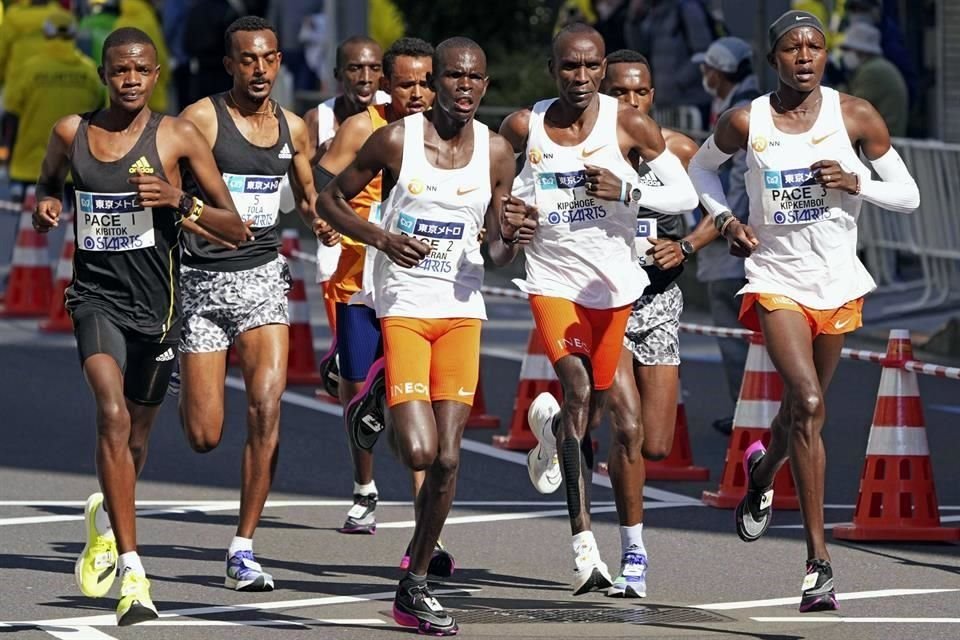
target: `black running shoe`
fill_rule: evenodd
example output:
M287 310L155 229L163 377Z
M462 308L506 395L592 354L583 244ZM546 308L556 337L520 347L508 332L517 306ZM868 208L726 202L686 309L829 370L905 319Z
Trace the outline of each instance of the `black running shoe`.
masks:
M839 608L834 587L832 569L829 562L821 559L809 559L806 564L806 574L802 586L802 593L799 611L804 613L808 612L831 611Z
M367 376L364 386L354 399L349 403L345 414L351 439L356 447L365 450L372 450L385 426L385 414L384 410L386 386L385 381L384 359L381 358L374 362Z
M376 530L376 522L375 513L378 497L376 493L366 495L358 494L353 495L354 504L348 512L346 520L344 524L338 531L346 534L375 534Z
M339 363L337 348L337 342L334 338L330 349L321 359L318 367L322 382L322 385L326 393L335 398L339 397L338 393L340 380Z
M428 567L428 575L441 578L448 578L452 576L456 567L454 557L438 539L433 552ZM408 571L410 564L410 547L409 543L399 565L401 570Z
M408 579L403 579L400 583L395 598L392 613L395 621L401 626L417 628L418 633L426 635L443 636L457 635L459 629L455 619L446 613L442 606L430 593L426 583L418 583Z
M772 503L774 494L772 486L761 487L753 481L753 472L766 453L765 447L758 441L750 445L744 453L743 465L747 480L747 491L746 495L737 506L735 518L737 533L741 540L748 542L757 541L767 530L772 518Z
M733 428L733 417L726 417L712 421L712 427L721 434L727 436L731 435Z

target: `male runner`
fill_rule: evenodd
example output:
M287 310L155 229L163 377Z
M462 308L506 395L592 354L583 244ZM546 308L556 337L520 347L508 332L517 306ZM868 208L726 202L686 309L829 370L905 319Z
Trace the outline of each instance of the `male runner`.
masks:
M615 378L609 394L612 436L609 470L620 522L621 569L607 593L610 597L646 597L647 552L643 540L643 487L645 483L644 459L659 460L669 455L674 436L679 378L679 325L684 296L675 281L689 256L719 236L710 219L704 218L690 234L685 234L682 216L661 214L641 207L637 227L637 251L650 283L633 306L628 321ZM607 55L607 69L600 91L647 115L652 107L655 93L649 64L644 56L631 50L620 50ZM662 132L666 146L686 167L698 148L695 142L683 134L664 128ZM615 199L623 187L621 181L604 169L596 171L606 176L597 191L601 198ZM635 154L628 159L640 171L638 188L662 186L662 182L645 163L638 163Z
M388 89L391 101L387 105L370 106L363 112L349 118L341 125L328 150L320 159L317 185L321 188L347 167L373 132L390 122L427 110L433 102L433 93L426 81L432 69L433 46L419 38L401 38L391 46L383 57L384 87ZM338 268L330 280L328 294L336 302L337 346L340 379L338 391L341 404L346 409L361 389L373 363L383 354L380 325L369 297L360 292L368 288L373 255L364 245L344 235ZM359 448L353 445L353 438L348 438L354 467L353 505L340 532L373 534L376 529L375 511L378 495L373 476L373 455L369 448ZM380 224L381 179L378 174L349 204L359 217ZM414 496L422 483L423 472L414 473ZM382 397L382 383L378 388Z
M319 194L318 208L337 230L378 249L372 270L374 302L383 330L387 395L393 434L401 457L411 469L427 471L419 496L409 570L400 582L394 603L394 618L400 625L417 627L422 634L453 635L459 630L456 622L431 595L426 580L429 562L454 497L462 435L479 377L480 322L486 317L482 296L483 262L480 252L480 231L485 228L491 260L501 266L515 257L519 243L528 242L536 226L534 210L509 195L513 176L513 155L508 143L473 118L488 85L485 54L475 42L461 37L445 40L435 50L431 80L436 97L433 109L423 114L414 114L374 132L353 162ZM386 197L382 227L360 219L346 203L382 171Z
M750 105L727 111L691 163L691 173L704 204L733 250L745 256L747 282L740 317L746 327L762 331L770 357L785 385L779 412L772 422L769 451L758 441L745 450L743 464L748 480L747 494L736 510L737 534L746 542L763 536L771 520L772 485L776 472L789 458L801 507L807 550L800 612L837 609L830 557L825 544L823 517L825 453L821 433L825 419L824 396L839 360L845 335L862 325L862 297L876 286L858 258L856 224L863 200L906 214L919 207L919 189L892 145L884 120L868 102L820 85L828 57L823 26L813 14L788 10L769 26L767 59L778 75L778 90L754 99ZM717 174L719 165L741 148L747 152L750 207L749 226L740 223L730 211ZM882 180L875 180L858 156L864 155Z
M57 225L62 208L63 183L68 171L72 174L76 190L74 279L66 294L66 305L73 321L82 368L97 405L97 476L104 493L89 496L85 511L87 542L75 566L76 582L85 596L100 597L110 591L118 564L122 593L117 608L118 625L127 625L158 617L136 546L135 485L145 460L149 432L163 398L174 362L181 321L179 284L181 220L237 245L247 234L200 132L187 120L152 113L146 105L159 73L155 48L149 37L138 29L122 28L110 34L104 44L100 76L107 87L110 104L105 110L62 118L53 128L37 187L38 204L33 225L43 233ZM217 208L181 192L179 164L184 161Z
M542 493L555 490L559 484L558 463L566 489L575 558L574 594L610 587L612 583L590 530L589 497L593 451L587 436L589 427L597 423L607 390L612 385L632 304L639 298L650 281L638 261L634 244L637 226L636 202L664 213L680 213L696 206L696 196L679 160L666 149L657 124L646 115L598 92L606 67L603 39L594 28L578 23L562 29L554 39L550 66L560 98L538 102L534 107L509 115L500 129L517 153L524 154L525 163L517 178L540 210L538 233L525 251L527 279L517 283L529 295L533 316L565 395L562 408L550 394L542 394L532 402L527 416L539 444L527 457L531 480ZM627 180L636 173L628 158L634 152L659 178L664 186L629 189L625 181L617 196L599 196L601 176L593 167L602 167Z
M189 105L182 114L199 128L212 152L237 209L254 236L252 241L231 250L197 236L186 239L181 279L185 312L184 328L180 343L181 361L180 418L191 447L202 454L213 450L220 443L224 424L224 381L229 346L236 345L247 393L247 436L242 462L239 524L227 552L225 586L242 591L272 591L274 579L255 562L252 539L273 479L279 447L280 398L286 386L289 320L287 294L291 280L285 258L279 255L279 184L288 171L299 211L307 225L322 239L333 232L313 211L315 193L308 152L308 134L303 120L280 107L269 97L282 59L275 29L261 17L249 16L234 20L225 33L225 67L233 79L232 89Z

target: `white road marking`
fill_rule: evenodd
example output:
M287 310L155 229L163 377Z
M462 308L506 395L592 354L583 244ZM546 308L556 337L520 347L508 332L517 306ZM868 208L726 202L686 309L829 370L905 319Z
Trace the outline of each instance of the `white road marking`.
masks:
M165 627L198 627L221 626L274 626L285 625L303 627L307 627L312 624L339 625L387 625L386 621L380 618L360 618L354 619L342 618L318 619L305 618L298 620L267 619L249 620L233 620L161 619L138 624L138 627L152 626Z
M916 624L920 623L935 624L960 624L960 618L946 618L876 617L802 616L787 616L783 617L751 617L752 621L767 623L806 623L813 622L818 623L830 622L853 623L889 624Z
M841 593L837 594L837 600L853 600L929 594L955 592L960 591L960 589L948 588L938 588L936 589L890 589ZM735 602L715 603L695 605L691 608L721 611L799 604L800 596L790 597Z
M109 635L92 627L78 627L68 628L57 628L53 629L47 628L41 628L40 630L59 640L116 640L114 636Z

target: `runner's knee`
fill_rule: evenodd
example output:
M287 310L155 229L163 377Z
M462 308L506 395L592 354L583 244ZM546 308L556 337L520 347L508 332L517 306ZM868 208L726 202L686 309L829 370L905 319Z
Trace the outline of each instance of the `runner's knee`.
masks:
M125 444L129 438L130 422L129 414L124 401L119 401L107 400L98 406L98 432L101 438L118 439L122 439Z
M628 408L617 406L611 406L611 423L612 447L622 447L629 461L633 462L639 455L644 442L644 435L638 412L632 413Z

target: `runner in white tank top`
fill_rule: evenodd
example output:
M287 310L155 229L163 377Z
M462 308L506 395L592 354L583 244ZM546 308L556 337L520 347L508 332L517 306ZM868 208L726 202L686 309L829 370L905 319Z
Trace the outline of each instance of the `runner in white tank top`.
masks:
M480 323L485 314L481 293L483 265L479 250L479 233L484 230L492 262L506 265L536 230L536 211L510 195L514 164L510 144L473 119L488 83L485 54L475 42L465 38L451 38L437 46L433 62L434 108L425 114L415 114L375 131L360 150L354 162L336 177L318 197L318 211L339 231L377 249L374 267L374 303L382 324L385 355L380 375L367 381L385 388L397 449L409 468L426 471L410 553L409 571L399 584L393 611L396 622L435 635L454 635L458 624L429 593L425 578L432 554L452 502L463 428L468 418L479 375ZM385 193L382 227L358 218L345 203L381 171ZM383 424L383 407L370 406L368 415ZM359 447L372 447L352 432Z
M517 181L521 191L539 209L539 226L533 242L526 251L527 279L517 284L528 293L537 330L564 390L563 408L550 394L541 394L529 406L528 417L539 444L528 456L528 472L535 487L542 493L552 492L565 483L575 559L574 594L610 587L612 582L590 530L589 495L592 460L589 427L596 424L605 392L613 383L630 308L650 281L638 261L634 245L638 208L633 196L644 205L667 213L688 211L696 205L695 192L679 160L667 150L657 125L648 116L598 92L606 67L603 37L592 27L577 23L562 30L554 40L550 65L559 96L508 116L500 129L518 154L524 154L524 164ZM626 158L634 152L662 179L663 187L637 187L636 173Z
M749 327L763 332L771 357L785 385L779 414L773 419L769 449L755 441L742 455L748 482L748 493L737 509L737 533L745 541L756 541L770 524L774 476L789 456L802 512L807 548L800 612L837 609L832 570L824 539L823 500L825 456L821 433L825 418L823 399L840 357L844 334L860 326L862 298L875 284L856 256L856 224L862 199L906 214L920 206L917 186L895 151L882 118L867 101L820 86L827 59L824 30L815 16L803 11L787 11L770 26L768 59L780 76L776 92L755 99L749 107L727 111L691 163L690 171L702 200L735 253L747 256L747 278L741 320ZM741 224L729 211L717 173L718 166L739 149L746 149L749 169L746 178L750 200L749 226ZM873 180L857 154L865 156L882 180Z

